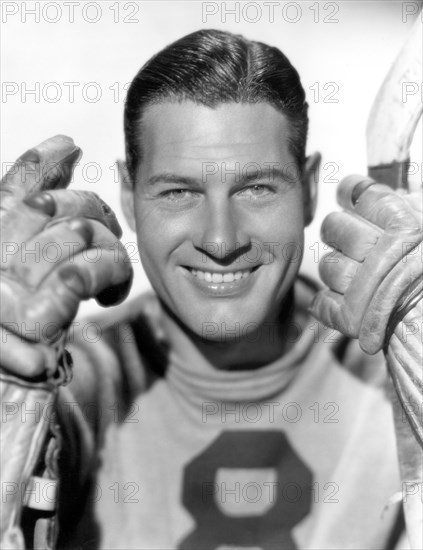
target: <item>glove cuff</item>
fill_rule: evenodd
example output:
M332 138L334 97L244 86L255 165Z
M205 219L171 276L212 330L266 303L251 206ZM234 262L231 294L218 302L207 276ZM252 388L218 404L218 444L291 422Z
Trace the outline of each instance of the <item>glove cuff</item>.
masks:
M423 274L421 274L412 284L407 287L400 297L395 308L392 313L388 321L383 348L386 355L389 343L398 325L412 309L414 309L419 301L423 298Z

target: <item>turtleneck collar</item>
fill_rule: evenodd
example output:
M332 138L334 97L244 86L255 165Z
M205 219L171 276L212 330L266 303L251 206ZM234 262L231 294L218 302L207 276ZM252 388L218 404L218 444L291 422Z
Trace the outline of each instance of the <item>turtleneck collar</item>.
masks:
M314 334L312 330L307 330L307 325L313 321L307 311L313 292L303 281L298 281L295 287L295 312L293 318L294 327L292 344L286 353L272 362L256 369L251 369L231 371L217 369L210 365L199 352L194 361L188 362L182 359L175 350L170 349L169 362L166 377L169 384L186 400L197 404L205 400L223 402L256 401L268 399L284 390L291 382L295 376L313 344Z

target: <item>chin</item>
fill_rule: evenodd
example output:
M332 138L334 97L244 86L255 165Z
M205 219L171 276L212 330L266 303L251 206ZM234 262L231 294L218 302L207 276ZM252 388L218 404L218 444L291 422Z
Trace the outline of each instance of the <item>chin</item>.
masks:
M204 341L225 344L235 343L245 340L252 342L258 339L263 331L270 332L275 329L275 323L266 322L266 316L256 308L251 311L245 312L240 311L231 306L231 311L217 311L211 308L204 312L200 312L186 320L183 316L179 317L184 325L199 338Z

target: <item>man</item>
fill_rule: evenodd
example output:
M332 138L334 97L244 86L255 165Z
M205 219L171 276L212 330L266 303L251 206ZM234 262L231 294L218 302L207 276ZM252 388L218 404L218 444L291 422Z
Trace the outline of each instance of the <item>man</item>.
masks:
M74 377L69 387L60 389L57 417L61 427L62 451L58 465L46 458L49 480L59 469L59 547L84 548L208 549L227 548L393 548L398 542L402 521L396 496L401 489L391 409L381 362L371 361L346 340L326 332L307 312L317 287L298 277L305 226L313 219L318 153L306 158L307 106L298 74L280 50L227 33L207 30L184 37L152 58L131 82L125 109L126 165L121 164L123 208L128 222L137 235L141 259L155 293L124 304L111 315L97 320L102 336L94 343L73 331L66 346L73 357ZM57 137L26 153L4 181L4 243L22 243L7 254L2 289L3 345L2 360L7 388L25 385L45 392L45 378L53 383L58 364L60 377L68 369L69 356L62 351L59 328L70 326L81 300L94 296L103 306L118 303L127 296L131 275L115 217L96 195L64 190L79 152L69 138ZM421 238L421 224L407 200L365 178L352 178L341 187L342 205L362 218L345 213L341 222L329 218L323 233L338 249L334 268L324 261L321 275L336 294L319 294L313 308L326 322L334 324L339 310L345 318L344 332L358 336L359 321L348 316L347 288L357 279L384 236L386 217L406 224L408 238ZM65 252L55 264L42 255L31 263L21 261L22 252L54 242ZM20 521L35 538L52 538L52 524L31 522L27 506ZM379 270L364 270L364 280L377 294ZM402 315L393 328L385 325L378 331L391 335L405 321ZM379 316L370 303L363 315ZM4 539L17 545L16 530ZM405 288L412 287L417 277L413 271ZM102 252L89 262L89 249ZM406 311L414 316L419 301ZM16 525L6 513L6 527ZM19 500L14 493L11 499L19 509ZM414 339L407 349L416 350Z

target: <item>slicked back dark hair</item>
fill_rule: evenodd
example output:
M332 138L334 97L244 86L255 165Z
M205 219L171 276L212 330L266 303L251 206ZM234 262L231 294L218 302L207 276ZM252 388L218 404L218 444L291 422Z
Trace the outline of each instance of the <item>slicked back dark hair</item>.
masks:
M124 117L127 168L133 182L142 156L141 121L147 106L165 101L179 102L189 100L202 105L214 108L223 103L252 103L265 102L270 104L286 116L290 123L290 134L289 148L300 170L305 159L305 149L308 125L308 107L298 73L283 53L278 49L259 42L247 40L242 36L216 30L200 30L184 37L171 44L151 58L140 70L133 80L127 94Z

